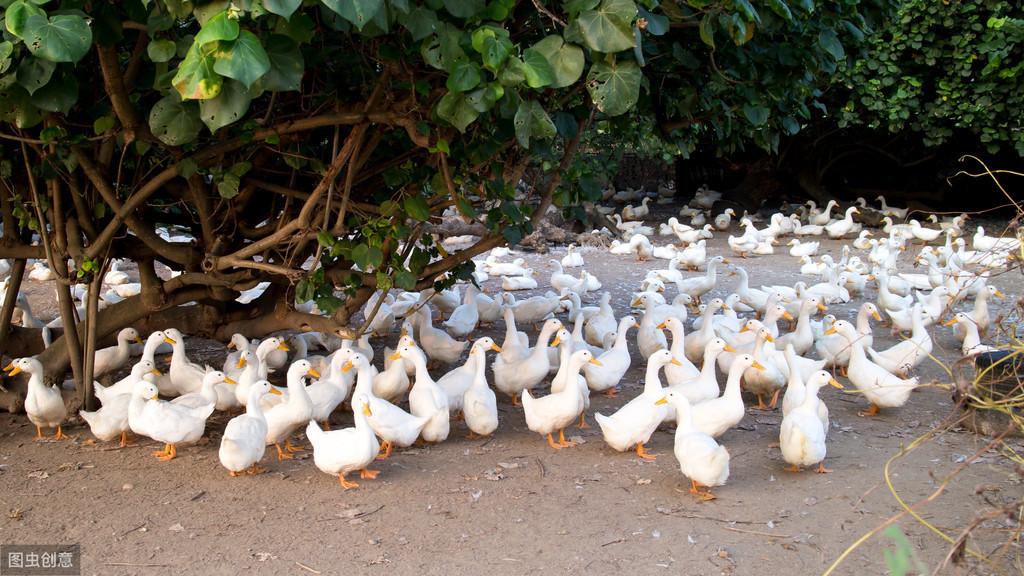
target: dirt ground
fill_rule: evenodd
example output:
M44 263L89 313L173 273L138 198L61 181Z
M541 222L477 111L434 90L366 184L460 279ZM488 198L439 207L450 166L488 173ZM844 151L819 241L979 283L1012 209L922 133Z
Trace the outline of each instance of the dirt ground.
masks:
M156 445L148 439L121 451L111 444L84 444L92 435L79 419L66 428L74 441L34 443L32 426L23 415L0 414L0 543L80 543L83 551L84 574L480 574L821 574L850 544L901 510L883 477L883 465L904 446L946 420L953 408L949 390L928 386L914 393L906 406L871 419L856 416L867 405L861 397L829 389L822 393L832 412L827 475L785 473L777 442L781 413L749 410L741 425L719 439L731 452L731 476L711 503L694 500L673 454L671 429L657 432L647 447L661 457L650 463L605 446L597 427L571 433L581 445L557 453L526 427L521 411L500 398L501 426L491 439L468 441L460 424L442 445L406 450L377 466L382 473L356 490L343 491L335 478L316 470L309 455L281 463L268 451L264 476L231 478L218 462L217 448L227 416L214 417L207 427L209 442L180 450L178 459L162 464L149 455ZM956 429L925 443L891 465L891 480L900 497L911 505L930 495L953 469L964 468L942 496L918 509L923 518L954 538L985 506L1000 506L1020 496L1022 488L1012 466L992 450L967 463L990 439ZM661 259L643 263L593 250L585 254L587 267L611 292L618 317L625 313L628 299L648 269L665 266ZM893 547L893 541L878 534L849 554L835 574L885 574L884 551ZM951 546L907 515L898 522L918 558L931 571L944 559ZM796 260L780 249L776 255L742 261L755 285L798 281ZM633 341L634 362L616 399L594 396L591 411L610 412L640 391L644 369ZM971 548L989 552L1005 540L1013 521L988 521L969 539ZM961 569L947 566L938 573L1022 573L1019 543L1000 558L999 568L971 563ZM937 356L947 363L959 359L956 343L948 329L933 329ZM1006 274L993 282L1011 297L992 306L1004 312L1021 292L1021 276ZM551 269L546 260L565 254L559 249L548 255L525 255L545 285ZM29 291L38 315L46 316L49 287L33 286ZM944 372L934 364L918 370L924 381L944 379ZM848 305L829 308L841 318L852 319L860 299ZM724 232L708 243L710 255L727 252ZM714 295L725 296L737 278L723 277ZM877 330L876 348L893 343L886 329ZM838 257L841 243L824 240L821 248ZM335 413L334 426L350 425L351 413ZM1015 438L1007 442L1020 453L1024 444ZM501 335L501 325L480 333Z

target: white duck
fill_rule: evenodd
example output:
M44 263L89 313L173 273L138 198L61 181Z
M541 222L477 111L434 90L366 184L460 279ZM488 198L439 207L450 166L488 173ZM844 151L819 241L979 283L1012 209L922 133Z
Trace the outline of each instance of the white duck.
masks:
M668 329L672 337L672 341L670 350L678 362L666 365L666 380L670 386L696 378L700 375L700 370L686 357L685 344L685 325L682 319L673 316L667 318L657 326L658 330Z
M611 295L609 292L603 292L601 298L598 312L585 322L584 329L584 336L588 343L595 346L599 346L603 344L606 335L615 332L617 323L615 318L614 311L610 305Z
M953 326L959 329L963 332L963 337L961 346L961 350L964 357L972 357L982 353L998 350L991 346L981 344L981 341L977 326L967 313L959 312L954 315L951 319L943 324L947 326Z
M348 395L353 385L353 379L343 368L354 352L349 348L345 348L332 355L328 371L308 386L306 390L312 405L311 419L321 422L323 428L330 430L329 417ZM404 377L404 367L399 367ZM406 375L406 385L409 379Z
M649 213L648 203L650 202L650 197L644 197L639 206L627 205L622 210L622 218L626 220L643 220Z
M639 327L639 323L631 316L624 316L619 322L618 328L615 333L615 341L611 348L598 356L599 365L588 363L583 366L586 382L591 391L598 392L603 392L610 397L614 397L619 383L631 365L631 357L628 349L627 334L630 328Z
M719 230L724 231L728 229L731 223L732 216L735 216L735 211L731 208L726 208L723 212L714 218L714 226Z
M687 294L692 297L699 303L702 295L714 289L717 284L717 269L719 265L729 263L723 256L716 256L707 260L707 270L705 275L686 279L675 282L677 290L681 293Z
M668 408L663 405L658 405L657 401L665 395L659 376L660 370L667 365L680 363L668 350L662 349L651 355L647 365L644 388L642 392L610 416L605 416L600 413L595 414L595 418L600 426L605 442L615 450L623 452L635 447L636 453L641 459L654 460L655 456L647 453L644 445L668 414Z
M852 232L856 232L856 224L851 215L860 213L856 207L849 207L846 211L843 219L831 222L825 225L825 230L830 238L840 238Z
M61 425L67 415L67 410L60 389L57 385L46 386L43 381L44 371L42 364L34 358L28 357L13 360L9 365L4 368L9 378L23 372L29 374L29 378L24 406L28 419L38 428L34 440L43 440L42 428L56 428L54 439L59 440L67 438L62 431Z
M112 259L108 272L104 275L103 282L104 283L111 286L124 284L130 281L129 275L119 269L120 262L116 259Z
M710 436L696 429L692 422L690 402L684 396L674 391L670 391L655 404L669 404L676 410L678 426L675 433L674 452L683 474L691 480L690 492L705 500L710 500L716 497L709 491L712 487L724 485L729 475L729 453Z
M377 456L379 449L379 443L367 420L372 414L368 397L364 394L353 399L354 427L331 431L323 431L314 420L309 422L306 429L306 434L312 444L314 455L314 463L318 469L328 474L337 476L340 484L346 490L358 487L358 483L349 481L344 477L349 473L359 470L361 480L377 478L379 471L367 468Z
M218 451L219 460L233 478L243 473L258 474L264 471L257 465L264 455L266 444L267 424L261 405L261 399L264 394L281 394L281 392L271 386L266 380L257 382L250 386L246 412L231 419L225 428Z
M741 379L752 370L764 370L763 366L750 354L737 354L731 362L725 387L720 396L694 405L691 415L693 428L712 437L718 437L737 425L742 419L745 413L745 408L741 397L740 386ZM677 422L679 417L677 413Z
M455 308L447 320L443 323L449 334L457 338L464 337L473 332L476 328L480 320L478 302L476 297L479 291L474 285L471 284L465 289L463 303Z
M983 227L978 226L972 240L972 246L975 251L985 252L992 251L1015 251L1020 250L1021 244L1019 239L1007 237L987 236Z
M419 349L409 346L400 346L392 357L397 356L408 362L412 362L416 369L416 374L414 382L409 394L409 400L410 412L417 417L427 418L427 422L421 431L422 439L428 442L441 442L448 438L450 430L450 417L447 394L437 384L429 374L425 357Z
M878 413L880 408L892 408L902 406L919 382L918 378L906 379L899 378L873 362L866 355L863 344L857 337L856 329L848 322L839 319L826 333L841 333L852 342L850 363L848 369L848 377L855 387L862 392L871 404L869 410L859 413L863 416L872 416Z
M565 268L583 267L585 263L581 254L577 252L575 244L569 244L566 255L561 260L561 265Z
M552 293L548 296L535 296L524 300L516 301L512 294L503 294L506 309L511 310L517 323L528 324L536 324L544 320L559 310L562 303L570 299L566 296L562 296Z
M585 282L582 276L582 270L579 278L578 277L565 273L559 260L554 259L550 259L549 262L554 268L550 278L550 284L553 289L561 292L564 288L582 295L585 291Z
M224 398L230 398L230 403L226 400L221 401L218 393L217 386L221 384L233 385L238 383L219 371L210 371L205 374L199 391L185 394L171 400L172 404L193 408L200 408L210 403L214 404L216 410L219 401L224 402L229 407L236 406L233 389L225 390Z
M422 429L428 422L430 418L414 416L388 401L374 396L372 383L373 379L372 366L365 355L357 352L350 355L348 360L341 369L346 372L356 367L357 373L354 396L368 398L372 413L367 419L373 430L383 441L378 459L387 459L392 453L394 446L405 447L412 445L419 436Z
M835 207L839 206L837 200L829 200L823 211L817 212L812 208L810 215L808 218L810 224L823 226L829 223L831 219L831 210Z
M782 402L783 417L787 416L790 412L803 403L806 392L806 385L803 376L797 366L796 355L791 346L787 346L785 353L787 363L790 367L790 372ZM829 409L823 402L819 402L817 414L827 437L829 428Z
M827 423L823 424L819 416L821 401L818 397L818 392L826 383L842 389L841 385L833 379L827 371L817 371L806 383L802 402L785 415L780 427L780 446L784 460L791 465L787 470L798 473L802 468L818 464L817 473L831 472L823 464L826 454L826 443Z
M493 365L495 387L500 391L510 396L514 405L519 394L538 385L548 373L550 366L550 360L547 350L551 337L563 326L557 318L546 321L539 334L534 347L525 349L525 354L517 358L506 358L504 353L497 355Z
M902 341L883 351L876 351L868 346L867 351L872 361L888 371L900 376L906 377L911 369L915 367L931 354L933 347L932 339L924 325L923 312L920 304L915 304L911 311L912 321L912 334L910 338Z
M860 250L867 250L871 249L871 242L870 237L874 235L868 230L862 230L859 234L857 238L853 240L852 245L856 248Z
M530 430L547 437L548 445L557 450L576 445L572 442L567 442L564 437L564 428L575 422L583 410L583 405L578 387L566 386L561 392L535 399L526 388L522 390L521 397L527 426ZM587 362L598 363L588 350L581 350L573 353L570 359L568 380L573 381ZM559 441L556 443L552 435L555 431L559 431Z
M300 450L291 445L290 438L293 432L303 424L311 421L313 405L303 380L307 375L318 379L320 375L307 360L300 360L291 364L286 375L288 393L286 400L273 406L265 413L268 429L265 441L266 445L274 444L279 460L293 459L293 453ZM284 441L286 453L280 446Z
M493 350L497 352L503 351L491 338L486 336L476 340L471 347L468 359L464 364L450 371L435 382L443 390L447 398L450 411L463 410L463 398L468 389L472 385L477 373L477 364L481 358L485 358L485 354L473 354L478 350Z
M647 294L643 294L633 301L633 305L643 305L645 309L645 313L640 323L637 335L637 343L642 356L646 359L658 350L668 347L667 341L663 332L657 326L654 316L651 312L655 305L653 299Z
M497 407L496 396L489 386L486 377L486 356L487 348L475 345L470 351L470 358L474 360L474 373L472 383L465 392L461 401L463 413L466 424L470 431L468 439L490 436L497 428L499 421Z
M112 396L102 400L102 405L99 410L90 412L83 410L79 410L79 416L87 422L93 435L101 441L109 441L120 436L119 448L127 447L128 415L128 409L131 398L131 393ZM131 386L134 388L134 381Z
M143 343L135 328L128 327L120 330L117 336L117 345L97 350L94 357L94 376L97 377L121 368L129 358L131 350L131 343Z
M501 284L503 290L509 291L526 290L532 290L538 288L538 282L533 278L534 272L532 269L527 269L522 276L503 276Z
M680 264L690 270L696 270L707 262L706 240L702 239L697 242L692 243L678 253L677 257Z
M38 261L33 263L28 275L30 280L44 282L53 280L55 277L54 273L50 270L46 264L40 261Z
M201 387L203 378L206 372L204 368L190 361L186 356L184 338L178 329L170 328L163 331L164 335L164 342L171 345L173 350L169 370L169 385L167 389L161 388L161 392L170 395L179 395L198 391Z
M803 243L798 239L793 238L787 245L791 247L789 251L789 255L800 258L803 257L808 257L816 255L818 251L820 243L818 242L805 242Z
M153 453L159 460L166 461L176 458L178 445L195 443L203 436L207 419L215 409L214 403L206 403L199 407L183 406L160 400L157 395L156 385L143 380L136 383L132 399L129 404L129 426L135 434L147 436L164 444L164 449Z
M720 391L716 373L716 364L718 356L723 352L735 353L737 351L722 339L716 337L711 340L704 349L704 358L700 373L696 378L678 382L669 381L668 388L685 396L693 405L719 397ZM670 415L670 419L675 420L674 413Z
M935 241L944 231L940 229L931 229L923 227L917 220L912 219L910 222L910 230L914 237L922 242L927 243Z
M432 314L429 306L424 306L417 310L419 343L425 353L431 360L448 364L453 364L457 362L468 345L468 341L457 341L446 332L432 326Z

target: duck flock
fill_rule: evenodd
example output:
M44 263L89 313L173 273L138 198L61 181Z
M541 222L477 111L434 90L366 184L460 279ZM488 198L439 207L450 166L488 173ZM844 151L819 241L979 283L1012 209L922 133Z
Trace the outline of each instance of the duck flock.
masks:
M952 327L966 358L994 349L982 340L994 324L987 301L1005 296L987 280L1021 254L1018 239L990 236L979 226L966 246L965 215L926 226L885 203L875 209L862 200L832 216L835 201L820 210L812 203L770 215L762 229L757 216L737 216L732 208L713 215L721 195L704 187L678 216L656 226L650 223L649 197L641 191L609 191L610 202L637 202L612 212L615 228L609 252L638 260L666 259L667 268L650 267L622 316L598 278L585 269L585 251L570 245L564 257L550 261L553 272L542 287L522 256L500 247L477 260L474 281L442 291L376 293L366 304L366 314L380 306L365 335L354 341L319 333L280 334L258 341L234 334L221 370L196 364L187 357L186 336L173 327L142 337L133 327L120 331L116 346L95 352L96 377L130 367L129 374L107 386L94 384L101 409L80 414L98 440L126 443L129 431L165 445L154 453L161 460L175 459L178 447L199 441L213 412L237 413L223 429L218 459L232 476L258 473L268 445L282 461L305 448L292 443L300 431L309 439L315 465L348 489L359 485L348 477L376 478L371 464L417 442L440 443L464 425L470 439L499 433L499 398L522 410L526 425L556 451L575 445L564 436L567 427L586 427L591 393L615 397L625 374L635 362L647 364L643 389L611 414L592 414L606 443L615 450L654 460L644 447L659 426L675 425L675 456L695 495L705 500L728 479L730 454L717 439L740 422L747 411L741 389L757 400L756 409L783 411L778 445L790 471L812 468L824 474L830 411L818 393L825 386L857 390L864 400L863 417L903 406L920 382L914 370L933 353L932 333L940 323ZM29 373L25 409L41 440L44 428L55 428L59 440L68 415L59 387L43 385L43 367L35 358L19 358L7 365L8 374ZM786 238L794 274L804 278L791 285L763 285L753 280L738 259L770 253ZM821 235L852 240L837 260L825 254L816 259ZM888 348L876 347L872 322L888 324L899 342ZM860 302L854 323L828 315L830 305ZM127 274L115 268L106 279L111 291L133 289ZM341 409L352 411L353 427L332 430L329 418ZM730 254L708 254L707 239L726 234ZM852 216L871 212L878 229L865 230ZM21 295L22 323L40 325ZM500 277L501 293L488 295L478 286ZM479 333L488 324L505 331L502 341ZM899 272L901 258L923 268L920 273ZM726 298L712 297L726 281L733 283ZM284 372L286 387L272 385L271 374ZM38 263L29 280L49 281ZM169 367L162 369L157 357L170 351ZM535 290L538 294L516 299L514 291ZM657 245L659 236L673 241Z

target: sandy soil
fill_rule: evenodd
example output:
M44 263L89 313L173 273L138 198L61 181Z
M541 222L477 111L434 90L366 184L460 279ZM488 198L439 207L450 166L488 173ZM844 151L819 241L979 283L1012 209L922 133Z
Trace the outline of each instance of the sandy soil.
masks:
M750 410L741 425L720 439L732 454L731 477L713 502L699 502L690 495L672 452L671 431L658 431L648 446L659 460L650 463L606 447L597 428L570 432L581 445L557 453L526 427L521 411L500 400L501 428L492 439L467 441L461 426L441 445L404 451L377 466L383 473L353 491L342 491L335 478L319 472L308 456L280 463L269 452L264 462L271 471L259 477L231 478L218 463L216 450L227 416L215 417L208 426L209 443L180 450L178 459L163 464L150 456L152 441L121 450L112 445L84 443L91 435L80 421L68 427L74 441L34 443L34 430L23 415L0 414L0 543L81 543L85 574L477 574L820 574L857 538L901 510L883 479L882 465L902 447L940 424L953 410L949 391L934 387L917 391L905 407L867 420L856 413L867 406L860 396L823 391L832 413L827 475L786 473L776 443L781 414ZM937 500L919 509L925 519L947 533L956 535L986 505L1002 505L1020 496L1020 478L996 452L981 452ZM912 504L932 493L947 474L984 447L989 440L960 430L943 434L893 464L890 477L901 498ZM592 251L586 254L587 269L603 281L620 316L647 268L663 267L664 261L641 263ZM883 553L893 542L878 535L852 552L835 574L886 574ZM899 522L919 559L931 570L945 558L950 546L906 516ZM743 262L755 284L798 281L794 259L784 253ZM594 396L591 411L611 412L642 388L643 367L633 344L634 365L625 378L619 399ZM970 539L970 546L987 552L1003 541L1012 522L990 521ZM935 329L937 356L948 362L957 359L955 340L947 329ZM1020 573L1019 546L1001 559L1001 573ZM29 290L40 316L53 291L36 285ZM1021 293L1021 279L1015 274L994 282L1011 296ZM548 256L526 255L541 279L549 276ZM933 364L918 371L926 381L943 377L943 371ZM852 319L857 302L831 308L838 316ZM724 233L708 243L712 255L726 251ZM724 278L715 294L723 297L736 278ZM336 413L335 427L351 423L351 414ZM823 241L823 248L837 255L841 243ZM881 328L875 345L892 342ZM984 564L969 573L999 573ZM993 302L1000 311L1011 304ZM499 335L501 326L483 333ZM1019 439L1009 445L1024 450Z

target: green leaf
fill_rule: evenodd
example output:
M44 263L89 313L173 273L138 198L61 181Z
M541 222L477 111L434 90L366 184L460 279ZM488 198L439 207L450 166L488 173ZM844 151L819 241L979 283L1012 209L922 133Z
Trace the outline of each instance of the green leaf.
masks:
M514 118L516 138L519 144L524 148L529 149L531 139L545 139L553 137L557 131L554 123L539 102L533 100L527 101L523 100L520 104Z
M768 4L772 11L785 20L789 22L793 22L793 16L792 12L784 0L768 0Z
M559 134L562 138L569 139L575 138L578 133L579 127L577 121L571 114L564 112L556 112L554 116L553 121Z
M485 6L485 0L443 0L444 8L454 17L466 19L471 18L483 10Z
M215 72L223 76L239 81L248 88L270 69L269 57L260 42L259 38L247 30L243 30L234 42L221 42L219 50L214 54L216 61L213 67Z
M295 41L284 35L275 34L268 37L266 44L266 51L270 65L270 69L263 77L261 83L263 88L269 91L296 91L300 90L305 68L304 58Z
M490 83L484 87L467 94L466 99L470 106L479 113L483 113L491 110L504 94L504 88L498 83Z
M34 15L29 17L25 25L24 38L27 47L35 56L54 62L77 62L88 52L92 42L92 32L84 18L76 15L58 15L48 19L43 16Z
M175 93L171 93L156 103L150 111L149 124L151 132L160 140L169 146L179 146L191 142L197 137L202 126L195 104L181 101ZM179 164L179 171L183 164Z
M225 199L231 199L238 195L241 183L240 177L231 173L225 173L217 184L217 189L220 196Z
M301 4L303 0L263 0L263 7L269 12L283 17L289 20L291 16Z
M651 13L643 7L638 7L638 16L645 19L647 23L645 30L649 33L655 36L661 36L665 34L669 31L670 25L669 19L665 16L661 15L656 15Z
M217 13L207 20L196 36L194 41L196 45L201 46L210 42L219 41L230 41L234 40L238 37L240 30L238 22L228 16L228 12L225 10Z
M751 124L757 127L763 126L767 122L769 115L769 109L762 106L755 106L747 104L742 107L743 114Z
M367 251L367 263L375 268L379 268L383 261L383 256L382 252L378 247L372 246L368 246Z
M73 74L64 73L59 78L55 78L33 95L33 103L39 108L43 110L56 113L67 114L76 102L79 95L79 85Z
M370 21L373 19L382 8L384 4L383 0L322 0L324 5L350 22L360 30Z
M199 167L195 160L190 157L186 157L177 164L177 172L179 176L186 179L190 178L197 173Z
M431 35L436 31L438 24L436 13L434 11L421 7L415 7L406 15L400 14L398 18L399 23L409 31L414 41L419 41Z
M635 44L631 23L637 13L637 8L633 0L603 0L597 9L584 11L579 16L576 22L586 44L592 49L599 52L612 53L633 48Z
M554 77L550 87L555 88L562 88L572 85L581 77L585 63L583 51L579 46L567 43L559 35L550 35L539 42L526 51L532 50L544 56L551 67Z
M471 202L464 197L458 196L456 199L456 207L463 216L470 218L476 218L477 213Z
M609 116L615 116L630 110L638 100L642 74L640 69L636 62L632 61L616 62L610 64L605 62L595 62L587 76L587 88L596 107Z
M56 64L50 61L32 57L24 57L20 63L16 72L17 83L26 89L30 95L33 94L49 82L57 66Z
M421 221L427 221L430 216L429 206L424 198L420 196L408 196L403 202L403 206L406 214L415 219Z
M223 84L223 78L214 71L216 46L203 48L197 40L189 50L185 58L180 64L177 72L171 82L184 100L193 99L204 100L216 97L221 91Z
M539 88L551 85L555 78L555 75L551 65L544 55L537 51L532 49L527 49L523 55L523 65L522 69L528 86L532 88Z
M114 128L115 126L115 121L113 117L108 115L104 115L96 119L93 124L93 129L95 134L100 135Z
M170 40L158 39L150 41L147 47L147 53L150 59L154 62L168 62L175 56L177 49L175 42Z
M439 117L458 129L460 132L464 132L467 126L473 122L479 115L479 113L468 100L465 93L453 92L449 92L438 102L436 110Z
M466 92L476 87L481 82L481 75L480 68L476 63L468 61L463 61L456 63L447 80L446 86L450 92Z
M818 36L818 44L837 61L843 59L845 56L845 52L842 45L834 31L830 30L822 30Z
M375 276L376 278L376 288L379 290L389 290L392 286L392 281L391 277L384 272L377 272Z
M235 122L244 117L252 99L248 89L238 81L226 80L219 94L216 98L200 101L200 116L202 121L213 134L220 128Z
M365 271L369 268L367 259L368 245L364 244L359 244L352 249L351 256L352 261L358 266L360 270Z
M754 22L759 24L761 21L760 16L754 7L750 4L749 0L733 0L734 5L738 8L748 22Z
M702 42L711 48L715 49L713 21L713 15L709 11L701 20L699 26L699 35Z
M414 290L416 286L416 277L409 271L402 269L396 269L394 275L394 282L396 286L404 290Z
M30 16L40 16L45 18L46 12L34 5L25 2L21 0L17 0L8 6L4 14L6 30L16 37L20 38L24 38L27 21Z

